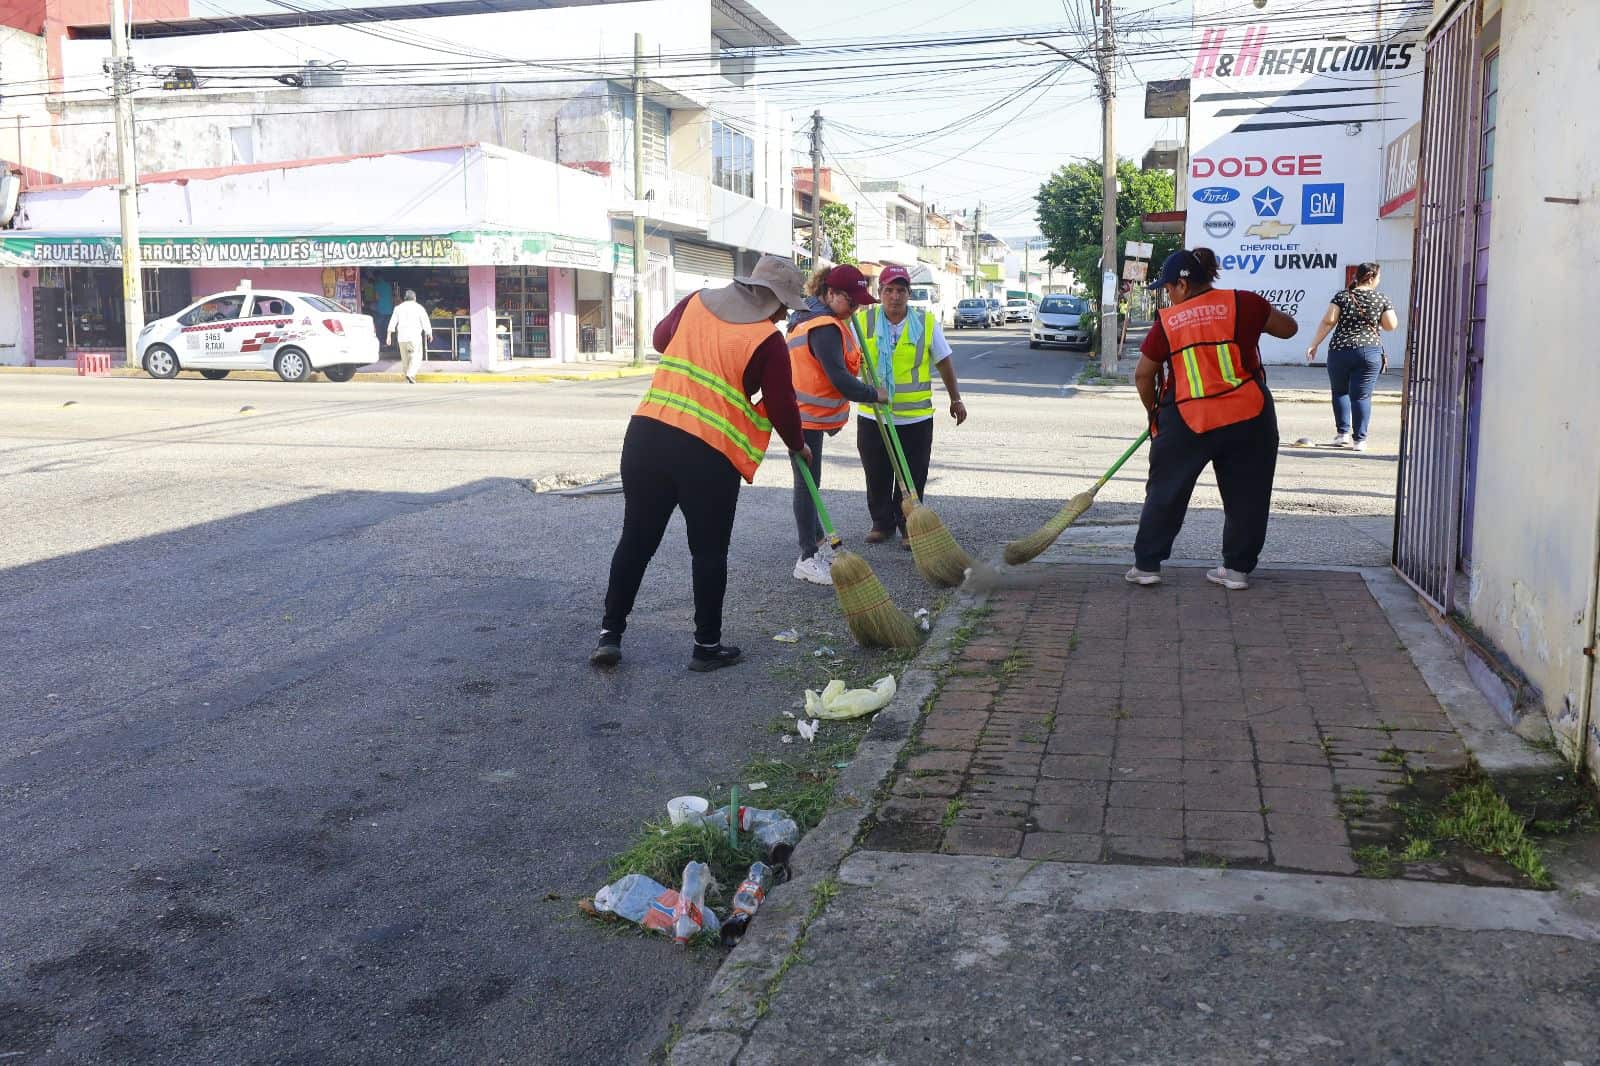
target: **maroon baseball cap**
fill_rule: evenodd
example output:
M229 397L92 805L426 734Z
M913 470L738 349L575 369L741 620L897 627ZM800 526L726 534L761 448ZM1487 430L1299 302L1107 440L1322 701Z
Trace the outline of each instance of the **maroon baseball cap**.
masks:
M878 283L880 292L889 284L898 282L904 284L909 288L910 284L909 272L906 268L896 265L888 265L879 274Z
M874 304L878 302L877 298L871 294L867 279L855 266L839 265L830 270L825 279L826 286L849 294L858 305Z

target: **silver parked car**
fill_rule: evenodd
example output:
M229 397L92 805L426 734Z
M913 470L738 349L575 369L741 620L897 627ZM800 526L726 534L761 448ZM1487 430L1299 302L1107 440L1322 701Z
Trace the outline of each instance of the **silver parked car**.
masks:
M1092 340L1080 321L1091 310L1088 301L1081 297L1069 295L1046 295L1040 303L1034 315L1030 329L1030 348L1037 349L1046 344L1054 344L1087 349Z

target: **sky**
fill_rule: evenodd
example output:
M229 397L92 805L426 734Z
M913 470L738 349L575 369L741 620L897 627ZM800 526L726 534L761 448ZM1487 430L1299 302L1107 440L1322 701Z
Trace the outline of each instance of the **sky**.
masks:
M1100 157L1100 109L1091 74L1041 46L1012 41L964 48L944 47L914 52L866 53L854 62L837 57L806 60L817 72L794 73L795 59L768 60L791 71L759 74L758 83L765 96L791 111L795 132L792 163L809 166L804 130L814 108L824 112L827 164L847 176L834 189L851 198L850 180L899 179L945 212L984 207L984 230L1006 237L1036 234L1033 197L1044 179L1066 161ZM881 42L886 45L932 37L1060 31L1093 22L1088 0L751 0L764 14L803 44ZM1155 139L1180 135L1175 122L1143 119L1143 80L1185 75L1186 65L1171 57L1145 56L1120 65L1116 124L1117 154L1138 159ZM1116 0L1117 19L1131 28L1142 18L1188 20L1192 0ZM193 0L195 14L245 14L283 10L271 0ZM294 0L305 7L368 6L321 0ZM885 56L905 61L894 67L868 67L886 62ZM1074 38L1055 39L1070 51Z

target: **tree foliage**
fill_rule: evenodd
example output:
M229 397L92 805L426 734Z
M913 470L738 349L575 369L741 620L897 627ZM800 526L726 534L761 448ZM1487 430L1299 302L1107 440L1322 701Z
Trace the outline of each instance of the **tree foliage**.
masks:
M1093 291L1096 287L1101 253L1102 173L1099 162L1078 162L1062 166L1042 185L1036 197L1041 232L1050 244L1044 259L1055 266L1073 270ZM1165 256L1179 247L1179 236L1169 234L1145 236L1140 225L1143 214L1174 210L1174 176L1168 171L1141 171L1131 159L1119 159L1117 167L1119 190L1117 200L1117 261L1111 266L1120 275L1123 250L1130 239L1154 243L1153 265L1158 265Z
M831 260L836 263L856 263L855 225L852 210L842 203L825 202L822 206L822 227L827 243L831 248ZM809 233L804 244L810 248Z

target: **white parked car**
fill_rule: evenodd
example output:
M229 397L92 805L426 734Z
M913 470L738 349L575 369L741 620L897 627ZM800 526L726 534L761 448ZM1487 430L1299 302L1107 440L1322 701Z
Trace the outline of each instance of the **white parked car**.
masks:
M377 361L379 345L371 316L352 312L334 300L316 294L271 290L257 291L244 284L236 290L207 296L175 315L151 322L140 332L137 343L142 367L154 378L174 378L181 370L196 370L211 381L224 378L233 370L273 370L285 381L302 381L318 370L334 381L350 381L359 367Z
M1007 300L1004 306L1004 319L1006 323L1031 321L1035 312L1035 307L1030 300L1019 298L1013 298Z

